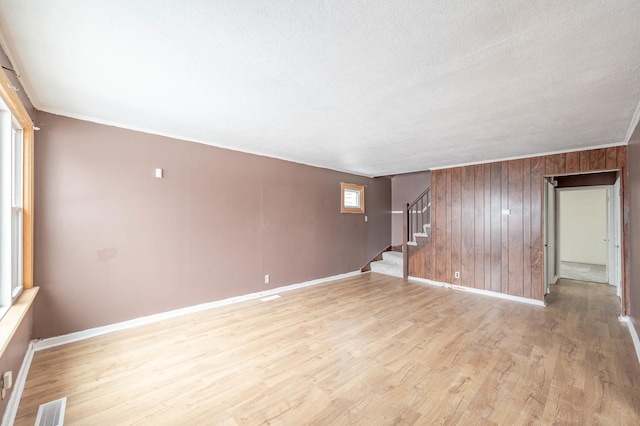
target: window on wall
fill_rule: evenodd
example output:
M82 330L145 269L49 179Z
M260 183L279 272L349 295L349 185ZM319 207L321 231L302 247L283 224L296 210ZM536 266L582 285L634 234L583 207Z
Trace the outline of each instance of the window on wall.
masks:
M24 148L23 141L23 129L4 102L0 101L0 316L4 314L21 292L23 287L23 161Z
M23 239L22 230L22 220L23 213L22 206L23 184L23 146L22 129L16 122L12 123L11 136L12 154L11 152L12 166L12 216L11 220L12 230L11 238L12 244L12 276L11 291L12 299L16 298L22 290L22 243Z

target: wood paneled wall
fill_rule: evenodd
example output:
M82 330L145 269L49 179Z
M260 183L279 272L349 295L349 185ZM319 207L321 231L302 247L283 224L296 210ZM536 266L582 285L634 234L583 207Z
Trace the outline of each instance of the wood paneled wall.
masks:
M622 174L623 224L623 263L625 282L628 282L628 244L626 240L628 225L628 200L625 192L627 151L626 146L614 147L490 163L432 171L432 237L430 243L418 250L409 260L409 275L454 284L540 300L544 299L543 280L543 177L547 176L620 169ZM507 209L511 210L509 216L501 212ZM456 271L460 272L460 279L454 277Z

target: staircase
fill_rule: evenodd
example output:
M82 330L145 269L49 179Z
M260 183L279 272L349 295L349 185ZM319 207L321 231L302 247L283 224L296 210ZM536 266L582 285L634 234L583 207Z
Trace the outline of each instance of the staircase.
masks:
M403 259L403 277L408 277L409 273L409 258L418 250L430 242L432 233L431 226L431 188L429 187L412 203L408 203L404 215L404 237L403 252L405 257Z
M400 252L391 251L387 251L382 253L383 260L371 262L370 266L372 272L375 272L383 274L403 278L403 254Z
M423 231L425 232L417 232L413 233L413 239L409 241L407 241L407 245L416 246L422 245L418 243L426 242L430 237L431 233L431 225L430 223L428 224L423 224Z
M369 265L370 271L397 277L404 277L408 276L408 258L419 249L430 241L432 233L431 230L431 190L429 186L413 203L407 203L404 215L404 235L403 252L391 251L386 251L382 253L382 260L372 261ZM375 258L379 259L379 255Z

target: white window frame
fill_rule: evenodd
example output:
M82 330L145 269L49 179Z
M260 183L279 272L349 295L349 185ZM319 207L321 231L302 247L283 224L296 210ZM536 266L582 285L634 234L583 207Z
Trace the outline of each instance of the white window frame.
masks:
M0 98L0 317L2 317L20 294L23 288L23 188L24 182L23 175L24 157L23 129L4 102Z
M11 139L12 151L11 155L12 165L12 233L11 237L12 241L12 272L11 295L13 303L23 290L23 201L23 172L24 156L23 129L14 117L11 128Z

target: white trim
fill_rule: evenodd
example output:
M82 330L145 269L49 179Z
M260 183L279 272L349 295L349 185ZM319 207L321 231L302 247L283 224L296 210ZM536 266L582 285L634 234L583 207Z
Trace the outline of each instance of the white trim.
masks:
M360 270L346 273L305 282L276 288L260 292L243 295L216 301L147 316L104 326L89 329L60 336L39 340L34 342L34 351L38 351L98 336L117 331L133 328L139 326L158 322L164 320L202 311L232 304L240 302L262 298L280 293L333 281L360 275Z
M558 154L575 152L579 152L585 150L599 149L604 148L627 145L629 143L622 141L624 142L620 142L598 145L572 148L570 149L546 152L525 155L501 158L490 160L484 160L475 162L463 163L453 165L433 167L428 170L430 171L439 170L483 164L489 164L498 162L539 157ZM607 171L605 170L598 170L598 172ZM574 175L579 173L570 173ZM585 172L589 174L593 172Z
M282 297L278 294L274 294L276 295L273 295L261 298L260 301L265 302L272 301L270 300L275 300L280 298Z
M2 426L9 426L14 424L21 398L26 382L31 363L33 358L34 350L33 343L30 341L24 359L15 381L14 388L9 399L2 421Z
M398 211L391 211L392 214L402 214L405 212L401 210Z
M626 323L630 333L634 346L639 363L640 361L640 339L632 321L629 316L619 316L619 321Z
M430 285L438 287L445 287L445 283L440 282L432 280L417 277L409 276L408 275L408 280L416 282Z
M473 288L452 284L432 280L409 276L408 279L411 281L457 290L497 298L544 307L546 303L542 301L523 297L515 296L497 292Z
M639 101L631 120L625 139L625 144L628 144L637 126L640 121L640 101Z

